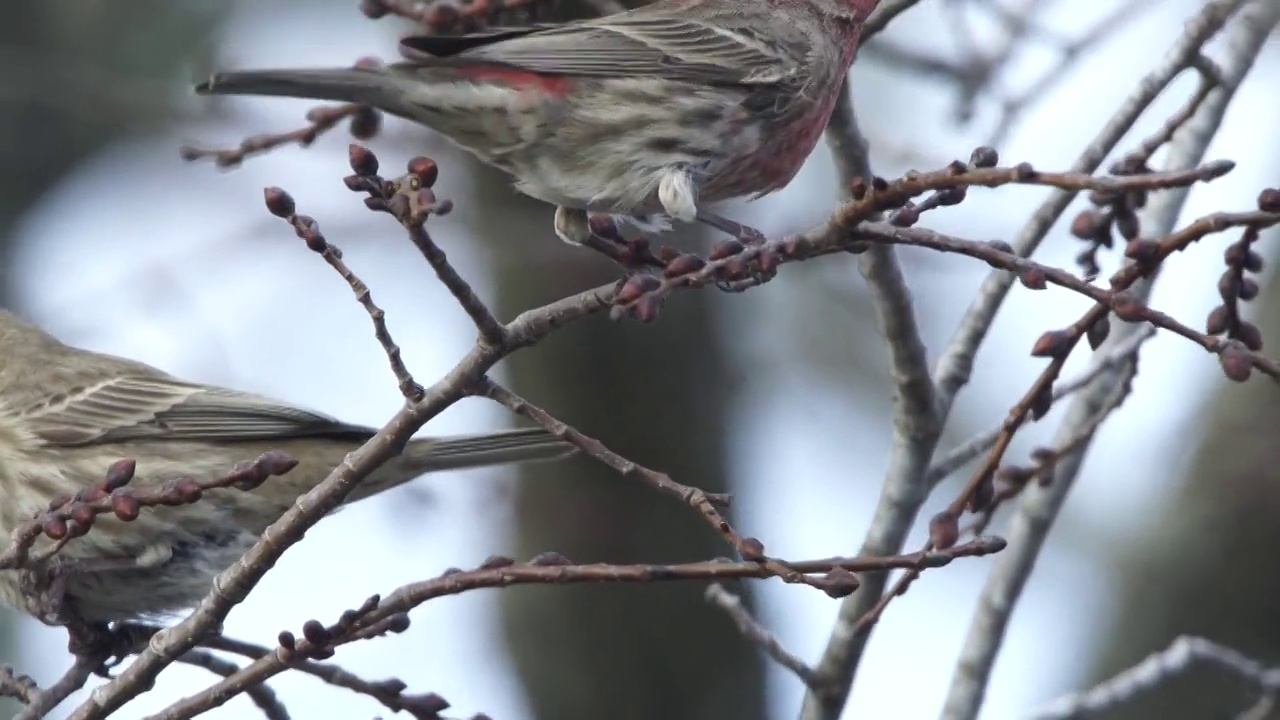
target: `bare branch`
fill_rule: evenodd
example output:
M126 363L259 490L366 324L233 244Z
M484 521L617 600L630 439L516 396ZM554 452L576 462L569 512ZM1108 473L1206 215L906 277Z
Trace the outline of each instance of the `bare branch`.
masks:
M742 634L762 650L773 660L797 676L807 686L811 686L815 681L813 670L802 659L785 649L777 638L754 618L744 605L740 597L730 592L717 582L707 586L705 593L706 599L725 611L735 623Z
M1138 664L1087 690L1058 698L1033 715L1034 720L1080 720L1116 708L1160 687L1171 683L1198 665L1207 665L1220 669L1252 686L1261 694L1260 703L1272 704L1280 693L1280 668L1269 667L1233 649L1200 637L1180 636L1163 651L1153 653ZM1266 712L1248 717L1265 718Z
M1048 534L1080 470L1088 443L1056 466L1052 484L1044 489L1035 488L1025 493L1011 522L1012 551L999 558L983 591L959 660L942 715L945 720L973 720L980 710L995 659L1004 639L1011 614ZM1223 83L1173 141L1166 163L1169 168L1190 167L1199 162L1221 122L1236 89L1252 67L1268 34L1280 23L1280 4L1265 0L1250 3L1234 25L1224 48ZM1092 386L1076 396L1058 433L1059 438L1071 438L1092 418L1116 387L1129 381L1129 374L1122 370L1101 373ZM1148 207L1143 224L1162 234L1172 230L1187 194L1177 191L1161 195ZM1131 331L1123 327L1109 338L1107 348L1123 343ZM1141 299L1151 292L1149 280L1132 291Z

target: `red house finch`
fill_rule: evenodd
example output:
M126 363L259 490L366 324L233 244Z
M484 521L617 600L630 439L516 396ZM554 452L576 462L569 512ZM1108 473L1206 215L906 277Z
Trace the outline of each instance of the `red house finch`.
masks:
M133 486L143 488L177 478L213 479L269 450L283 451L299 462L289 473L269 478L254 490L213 489L193 504L147 508L128 524L110 515L100 516L87 534L71 541L54 557L70 566L63 601L84 621L109 621L152 616L192 607L208 592L214 575L233 564L298 497L311 489L375 431L264 397L180 380L145 364L71 347L0 309L0 549L7 545L13 529L47 508L53 497L78 491L103 479L109 466L125 457L137 461ZM357 486L347 503L371 496L432 471L557 458L573 453L572 447L540 429L410 441L406 449ZM0 571L0 601L25 609L18 570Z
M588 215L598 213L665 224L669 218L702 222L732 232L735 224L699 208L701 203L745 196L760 197L788 185L819 139L855 53L862 24L879 0L658 0L648 6L611 16L566 24L497 29L462 37L417 36L402 40L401 49L408 61L381 68L274 70L219 73L197 88L197 93L269 95L344 101L368 105L431 127L483 161L515 176L517 190L557 206L554 225L560 238L577 245L589 237Z

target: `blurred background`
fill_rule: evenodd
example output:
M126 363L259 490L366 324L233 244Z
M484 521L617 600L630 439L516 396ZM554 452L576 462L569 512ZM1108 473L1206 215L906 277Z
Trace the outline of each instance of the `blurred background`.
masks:
M246 135L296 128L310 103L268 99L197 100L189 86L215 67L346 64L365 54L391 58L405 20L366 20L352 2L9 0L0 42L0 301L71 343L140 359L187 378L266 393L358 422L382 424L400 398L365 316L342 281L261 206L263 185L287 188L370 286L418 379L432 381L470 346L474 330L393 221L370 213L342 186L348 136L336 130L308 149L285 147L228 172L178 159L181 144L232 146ZM502 365L498 374L525 396L633 459L709 490L734 492L736 525L787 559L854 553L865 531L889 456L891 400L883 341L851 255L787 267L769 286L737 297L706 290L673 297L655 326L588 319ZM1271 662L1280 662L1280 579L1272 557L1280 537L1276 395L1263 381L1228 387L1212 356L1163 334L1148 343L1133 396L1100 434L1075 493L1026 591L994 678L984 719L1008 718L1134 662L1183 633L1201 633ZM415 612L409 633L343 648L335 660L366 678L402 677L413 691L442 693L461 717L482 711L499 720L771 720L795 717L802 686L769 666L692 584L490 590L432 602ZM580 457L569 464L436 475L323 521L228 619L228 634L265 644L311 617L328 622L369 595L501 552L522 558L553 549L576 561L685 561L728 553L693 513ZM988 93L963 108L955 79L907 68L904 52L956 59L977 48L999 48L1007 33L988 3L924 0L865 51L852 76L857 109L879 174L937 167L986 141L1001 123L1001 97L1015 97L1058 61L1054 38L1080 37L1121 3L1026 2L1051 34L1020 39ZM437 240L503 317L617 277L605 260L556 240L549 208L514 194L507 182L421 129L390 119L372 145L388 169L419 153L436 157L443 169L437 190L458 208L430 225ZM998 145L1005 162L1065 169L1200 5L1196 0L1153 0L1115 27L1018 116ZM845 717L928 717L937 713L988 561L967 560L928 574L888 610L875 635ZM1043 366L1026 355L1038 333L1073 321L1085 307L1073 294L1015 289L961 396L944 447L995 426ZM1240 161L1232 175L1193 191L1183 216L1252 208L1257 191L1280 178L1280 44L1272 42L1237 98L1207 157ZM902 250L931 358L943 347L987 268L979 262ZM741 586L763 622L802 658L818 657L838 604L820 593L774 581ZM777 236L820 221L836 201L835 168L821 147L787 191L724 212ZM1195 326L1215 304L1225 238L1215 238L1172 258L1152 303ZM1009 239L1046 193L1032 188L971 192L963 206L929 214L925 225L974 239ZM47 683L68 665L63 634L0 609L0 657ZM1246 702L1238 686L1206 673L1114 717L1215 717ZM273 683L296 717L369 718L386 711L371 700L289 674ZM475 399L451 409L427 427L431 434L483 431L513 422L502 409ZM211 681L202 671L177 667L119 717L140 717ZM1272 282L1246 310L1280 344L1280 294ZM1187 76L1157 103L1135 133L1150 133L1195 87ZM1080 246L1059 227L1040 258L1068 268ZM1019 435L1011 461L1051 435L1058 413ZM208 717L251 718L258 712L240 697ZM673 242L706 248L710 236L687 233ZM953 482L923 512L926 518L956 491ZM582 10L568 0L555 11L566 18Z

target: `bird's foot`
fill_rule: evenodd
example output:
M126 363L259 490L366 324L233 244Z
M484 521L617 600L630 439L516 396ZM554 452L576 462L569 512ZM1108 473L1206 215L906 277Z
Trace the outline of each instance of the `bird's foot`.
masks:
M696 217L697 221L726 233L745 245L752 246L763 244L767 239L762 232L752 227L704 210L699 210Z
M697 214L698 221L728 234L743 246L744 250L751 255L752 259L747 269L749 274L745 278L720 282L716 285L724 292L741 292L769 281L777 274L777 264L774 258L765 258L766 253L761 250L767 240L766 236L760 231L752 227L707 211L699 210Z
M630 240L623 237L614 218L608 215L592 214L585 210L562 207L555 209L555 230L558 236L567 243L591 249L611 259L625 270L628 276L664 266L664 262L651 251L651 238L643 236Z

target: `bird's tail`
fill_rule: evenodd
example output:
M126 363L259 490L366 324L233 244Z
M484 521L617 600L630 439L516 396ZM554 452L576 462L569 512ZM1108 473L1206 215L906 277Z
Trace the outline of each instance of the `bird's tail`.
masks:
M216 73L208 81L195 86L196 93L204 95L251 95L284 97L357 103L376 107L395 114L405 114L407 110L401 86L402 78L385 68L320 68L316 69L271 69Z
M404 483L430 472L559 459L578 452L574 446L541 428L533 428L437 438L423 438L411 441L400 456L391 460L357 488L350 499L354 501Z

